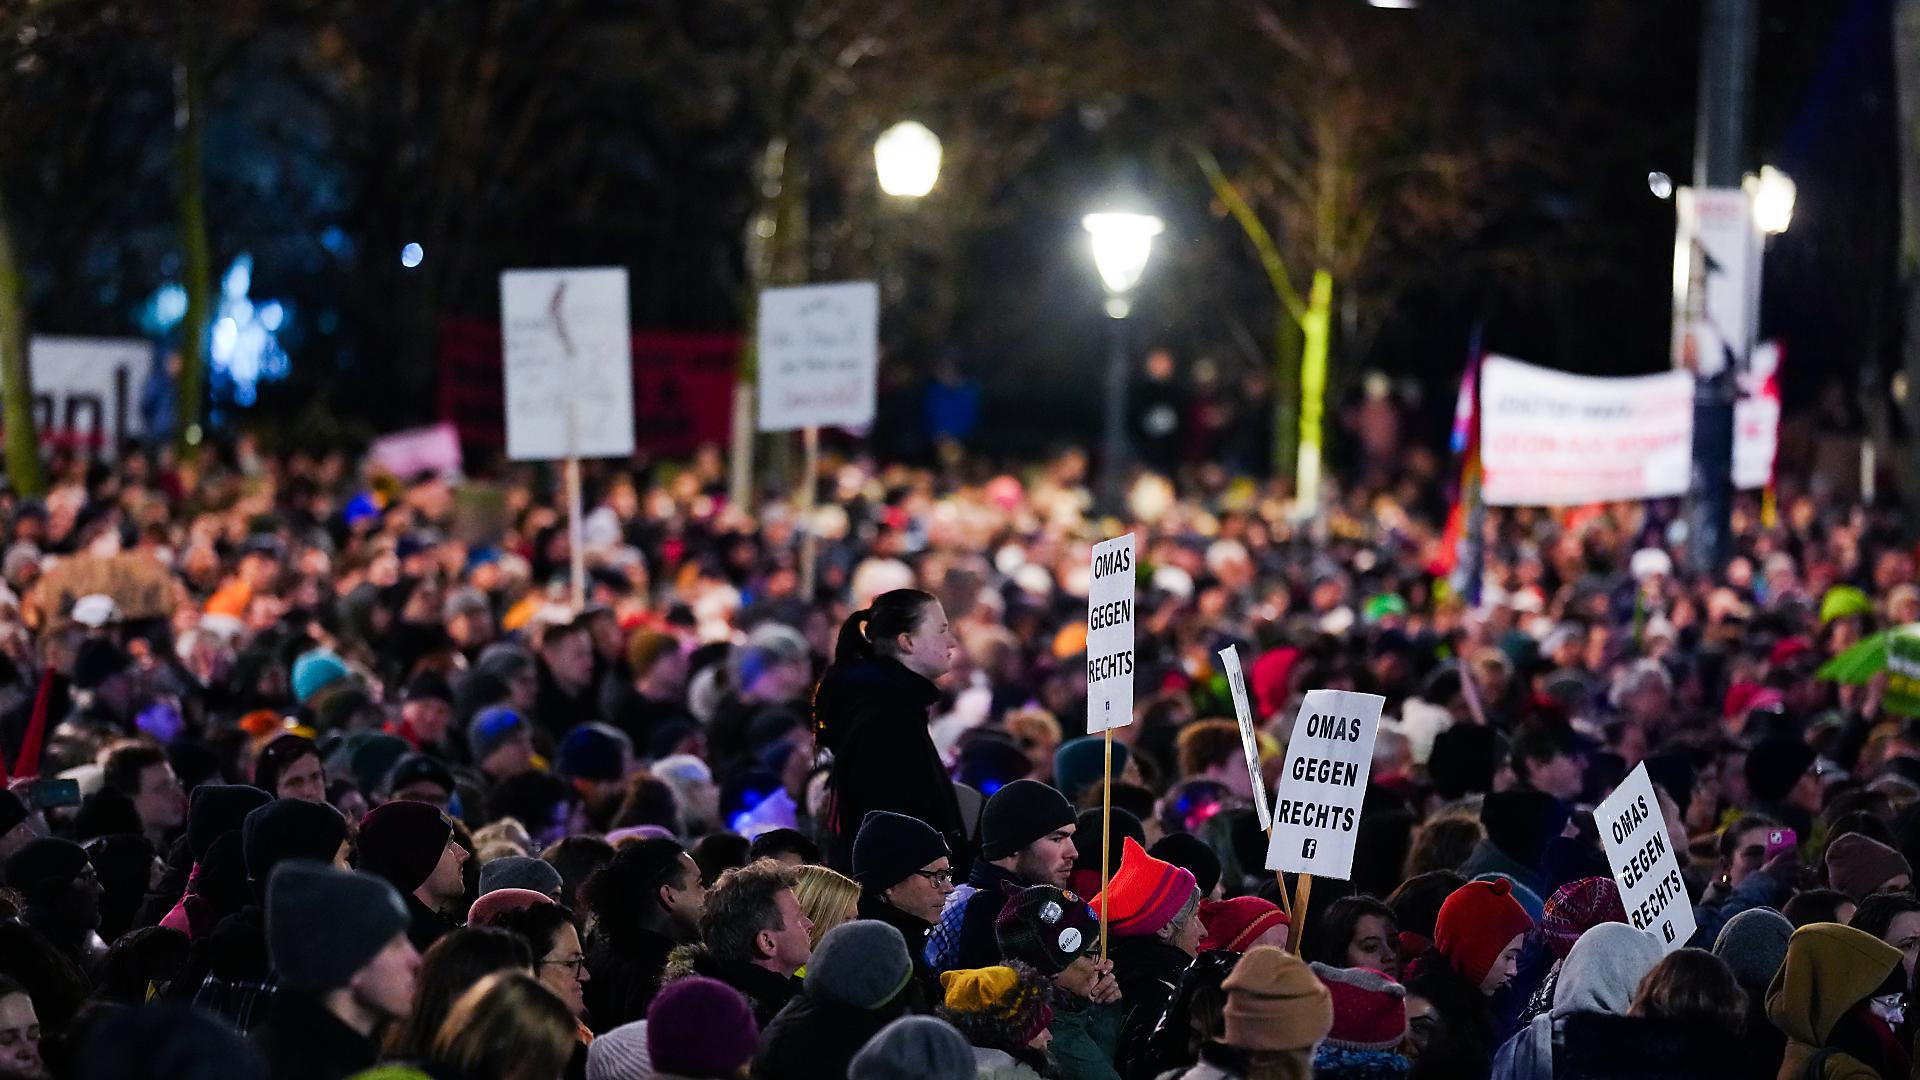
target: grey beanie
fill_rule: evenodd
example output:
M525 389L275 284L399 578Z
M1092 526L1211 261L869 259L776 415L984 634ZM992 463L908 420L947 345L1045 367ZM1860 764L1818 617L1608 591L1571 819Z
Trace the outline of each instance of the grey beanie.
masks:
M505 889L524 889L556 898L563 885L563 880L558 870L551 864L541 859L528 856L506 856L491 860L480 867L477 892L482 895Z
M1728 965L1740 985L1747 988L1768 986L1784 963L1794 926L1785 916L1772 908L1756 907L1737 914L1723 926L1711 950Z
M913 974L913 965L902 933L887 923L871 920L854 920L833 928L824 936L808 962L804 986L809 995L866 1010L878 1009L892 1001L907 985Z
M616 1027L595 1038L587 1049L586 1080L650 1080L654 1076L648 1046L648 1021L640 1019Z
M850 1080L969 1080L976 1075L975 1055L967 1038L946 1021L927 1016L906 1016L889 1023L852 1059L848 1074Z
M340 870L321 863L296 859L275 866L267 887L265 908L267 948L280 985L293 990L319 993L345 987L352 977L409 928L409 914L397 891L387 881L369 874Z

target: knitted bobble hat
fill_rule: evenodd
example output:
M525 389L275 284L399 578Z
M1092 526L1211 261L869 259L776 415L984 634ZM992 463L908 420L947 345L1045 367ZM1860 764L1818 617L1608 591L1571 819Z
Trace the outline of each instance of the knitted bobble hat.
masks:
M1477 986L1483 982L1500 954L1513 939L1532 928L1532 921L1512 894L1512 884L1504 878L1491 881L1473 881L1457 890L1442 904L1436 924L1434 939L1435 946L1457 972Z
M1199 907L1199 916L1207 931L1199 946L1201 952L1217 951L1245 952L1264 934L1275 927L1291 925L1289 917L1270 901L1255 896L1244 896L1222 901L1202 901Z
M1310 965L1330 993L1333 1010L1333 1023L1326 1040L1328 1045L1355 1050L1384 1051L1396 1047L1408 1029L1405 988L1384 973L1370 968L1337 968L1316 962Z
M1197 903L1197 885L1191 872L1150 856L1142 846L1129 838L1124 841L1121 865L1104 892L1094 898L1092 906L1096 914L1105 908L1111 933L1121 937L1155 935L1174 922L1190 907Z
M1564 959L1580 936L1595 925L1606 922L1627 922L1617 884L1609 877L1595 876L1574 881L1562 886L1545 903L1541 927L1548 946L1556 957Z

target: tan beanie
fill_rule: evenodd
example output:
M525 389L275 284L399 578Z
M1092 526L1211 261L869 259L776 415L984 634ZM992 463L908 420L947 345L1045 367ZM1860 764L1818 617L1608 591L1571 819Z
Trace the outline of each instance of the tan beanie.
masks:
M1863 834L1848 833L1831 842L1825 853L1824 859L1831 887L1858 902L1895 878L1904 876L1911 880L1913 871L1900 852Z
M1272 946L1258 946L1245 954L1222 985L1228 992L1225 1008L1225 1044L1236 1048L1258 1051L1286 1051L1311 1049L1326 1037L1334 1022L1330 992L1301 959Z

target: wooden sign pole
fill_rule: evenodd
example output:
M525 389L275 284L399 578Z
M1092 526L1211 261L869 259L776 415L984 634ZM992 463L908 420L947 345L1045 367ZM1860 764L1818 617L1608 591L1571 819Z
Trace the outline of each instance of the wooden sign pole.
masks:
M1108 948L1108 910L1110 906L1110 898L1106 897L1111 863L1111 799L1113 735L1110 727L1104 731L1104 752L1102 818L1101 902L1099 931L1100 937L1100 957L1102 961L1107 960Z

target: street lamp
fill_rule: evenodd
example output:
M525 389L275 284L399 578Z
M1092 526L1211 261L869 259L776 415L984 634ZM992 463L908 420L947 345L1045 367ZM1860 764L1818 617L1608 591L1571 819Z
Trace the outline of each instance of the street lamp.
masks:
M881 189L888 195L906 198L925 197L936 184L942 157L942 145L937 135L918 121L909 120L894 124L879 136L874 145L875 164Z
M1754 223L1764 234L1771 236L1784 234L1790 226L1796 202L1797 186L1790 176L1768 164L1763 166L1758 176L1748 176L1743 184L1751 198Z
M1090 236L1095 265L1108 292L1105 309L1110 316L1109 349L1104 426L1105 465L1103 470L1102 501L1105 510L1117 513L1122 508L1128 456L1128 444L1125 427L1128 358L1125 321L1131 309L1130 294L1144 276L1155 237L1164 231L1164 223L1154 215L1128 212L1099 212L1086 215L1081 222Z

